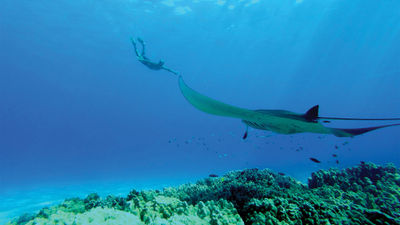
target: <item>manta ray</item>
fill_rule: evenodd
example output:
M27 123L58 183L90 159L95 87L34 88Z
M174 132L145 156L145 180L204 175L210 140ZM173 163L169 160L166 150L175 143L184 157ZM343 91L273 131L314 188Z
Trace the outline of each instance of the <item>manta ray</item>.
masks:
M300 114L285 110L268 110L264 109L254 110L247 109L234 106L215 100L200 93L187 86L180 74L178 79L179 87L183 95L189 103L199 110L210 114L241 119L242 122L246 124L246 131L243 137L244 140L247 136L249 126L256 129L265 130L281 134L311 133L326 134L332 134L338 137L352 137L363 134L367 132L382 128L400 125L400 123L362 128L333 128L324 126L321 122L327 123L331 120L400 120L400 118L389 118L385 119L381 118L375 119L353 118L325 117L319 117L318 112L319 108L318 104L309 109L306 113Z

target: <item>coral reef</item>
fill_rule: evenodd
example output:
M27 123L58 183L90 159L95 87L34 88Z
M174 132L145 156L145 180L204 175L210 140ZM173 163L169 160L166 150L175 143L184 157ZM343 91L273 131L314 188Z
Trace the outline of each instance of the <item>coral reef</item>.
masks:
M87 198L83 199L74 198L65 200L62 204L48 208L43 209L34 216L25 215L7 224L46 225L57 225L62 224L69 225L80 225L87 224L100 225L104 224L111 225L123 225L130 224L135 225L158 224L210 224L215 225L244 224L237 212L232 203L222 199L217 201L200 201L194 205L189 204L176 198L164 196L158 191L151 191L137 192L133 190L126 198L112 196L108 196L103 200L96 194L90 194Z
M231 172L222 177L207 178L194 184L186 184L176 188L166 188L162 191L140 191L132 190L125 198L112 196L102 199L96 194L91 194L84 199L75 198L66 200L60 205L42 209L37 215L24 215L7 224L69 224L73 225L86 224L213 224L217 225L234 224L400 224L400 171L392 165L378 166L371 163L363 163L358 166L344 170L331 169L326 171L322 170L313 173L306 186L290 177L275 173L267 169L263 170L253 169Z

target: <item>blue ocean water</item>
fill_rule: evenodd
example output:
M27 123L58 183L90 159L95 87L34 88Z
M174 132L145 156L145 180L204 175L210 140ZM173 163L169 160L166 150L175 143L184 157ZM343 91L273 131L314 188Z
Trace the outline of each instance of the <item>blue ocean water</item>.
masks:
M2 0L0 13L0 223L24 212L31 212L73 196L83 197L92 192L103 194L126 194L131 188L148 189L193 182L212 173L222 175L228 171L249 168L268 168L285 173L305 182L312 171L334 167L345 168L366 161L382 164L390 162L400 166L399 140L400 127L390 127L352 138L340 138L326 135L310 134L283 135L251 129L247 140L241 140L246 127L240 120L209 115L197 110L184 99L178 87L177 78L167 71L151 71L136 60L130 37L141 37L146 43L148 57L157 61L162 58L168 67L180 72L189 86L208 96L236 106L253 109L284 109L300 113L319 103L321 116L360 117L400 117L400 2L396 0L379 1L311 0L117 0L93 1L89 0L29 1ZM362 127L383 124L374 122L347 122L332 122L332 127ZM323 163L317 164L309 160L310 156L318 159Z

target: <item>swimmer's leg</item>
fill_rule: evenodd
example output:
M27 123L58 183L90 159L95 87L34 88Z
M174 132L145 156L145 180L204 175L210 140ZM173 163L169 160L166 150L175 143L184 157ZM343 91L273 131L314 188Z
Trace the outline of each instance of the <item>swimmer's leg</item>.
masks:
M139 37L136 39L141 43L142 47L142 56L145 56L145 45L146 45L144 41Z
M135 51L135 55L136 53L137 57L140 57L141 56L137 48L136 42L132 37L131 39L131 43L133 44Z

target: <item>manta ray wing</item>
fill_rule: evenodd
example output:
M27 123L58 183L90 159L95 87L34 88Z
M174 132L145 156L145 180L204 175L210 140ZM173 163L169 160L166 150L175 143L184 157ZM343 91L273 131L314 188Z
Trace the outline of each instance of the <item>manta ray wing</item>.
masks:
M199 93L186 85L181 76L179 76L179 86L182 93L188 102L201 111L211 114L221 116L252 120L257 120L258 117L262 116L262 114L254 111L229 105L213 99Z

